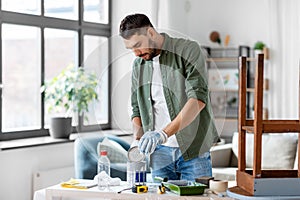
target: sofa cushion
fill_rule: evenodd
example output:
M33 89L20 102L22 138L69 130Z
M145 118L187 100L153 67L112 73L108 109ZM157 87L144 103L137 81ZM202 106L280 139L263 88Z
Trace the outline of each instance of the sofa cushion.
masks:
M231 162L232 152L232 145L231 143L229 144L218 145L211 147L210 151L211 153L211 158L212 166L213 168L222 167L226 167L230 166Z
M231 181L235 180L236 177L235 177L237 169L236 167L219 167L217 168L212 168L212 174L215 180L224 180Z
M111 163L127 163L127 151L118 143L105 137L102 142L99 142L97 146L97 152L99 157L99 153L101 150L105 150L108 152L107 155Z
M297 138L295 135L287 134L263 134L262 139L262 169L294 169L294 164L297 147ZM253 134L247 133L246 136L246 167L253 168ZM233 152L237 157L238 153L238 134L237 132L233 134L232 146Z

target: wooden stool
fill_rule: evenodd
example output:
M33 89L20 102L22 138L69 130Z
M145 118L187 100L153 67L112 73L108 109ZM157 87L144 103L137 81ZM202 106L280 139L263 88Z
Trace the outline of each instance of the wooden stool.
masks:
M287 196L292 195L300 196L300 161L298 158L298 170L261 170L262 160L262 134L267 133L275 133L300 132L300 124L299 120L263 120L262 113L263 115L263 97L264 63L264 54L259 54L256 61L255 78L255 86L254 101L255 105L254 112L254 119L252 120L246 119L246 103L247 91L246 93L247 85L247 57L240 57L239 62L239 123L238 127L239 135L238 158L238 168L236 176L237 182L237 187L231 188L228 190L231 192L248 196L278 196L283 195ZM246 170L246 133L254 133L253 170ZM300 136L298 133L298 156L300 152Z

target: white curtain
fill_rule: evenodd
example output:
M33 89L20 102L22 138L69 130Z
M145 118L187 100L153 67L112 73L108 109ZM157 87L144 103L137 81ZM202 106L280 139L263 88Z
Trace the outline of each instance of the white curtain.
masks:
M270 43L271 57L269 65L269 69L270 83L271 81L268 102L270 108L269 111L270 118L281 119L293 119L298 118L299 112L299 91L300 49L300 0L269 0L269 11L270 15L269 17L270 21L269 25L270 35Z

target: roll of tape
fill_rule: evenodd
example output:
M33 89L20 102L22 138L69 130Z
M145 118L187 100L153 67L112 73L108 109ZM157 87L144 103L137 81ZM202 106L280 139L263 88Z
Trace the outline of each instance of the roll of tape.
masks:
M209 185L209 189L215 192L225 192L227 190L228 186L228 181L220 180L210 180Z

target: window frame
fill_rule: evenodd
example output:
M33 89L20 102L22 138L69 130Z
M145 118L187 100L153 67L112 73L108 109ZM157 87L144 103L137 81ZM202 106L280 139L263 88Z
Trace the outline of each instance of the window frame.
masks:
M83 20L83 11L84 13L83 1L78 0L78 14L79 19L77 20L62 19L44 16L44 1L42 0L41 7L41 15L36 15L12 12L2 10L0 0L0 50L2 50L2 24L5 23L15 25L21 25L32 26L40 28L41 36L41 50L40 54L41 58L41 87L44 83L45 73L45 53L44 28L52 28L75 31L78 33L78 62L79 64L83 63L84 37L86 35L100 36L108 38L108 59L111 64L111 44L109 39L111 35L111 4L108 0L108 24L102 24L91 22L87 22ZM3 141L15 139L21 139L34 137L49 136L49 129L44 128L45 123L44 118L45 111L43 94L41 92L41 105L39 105L41 110L41 128L36 130L25 130L9 132L2 132L2 87L3 89L2 80L2 54L0 54L0 97L0 141ZM111 88L111 71L109 66L108 73L108 123L102 124L83 126L83 116L77 116L78 120L78 126L73 127L72 133L110 129L111 125L111 102L110 98Z

